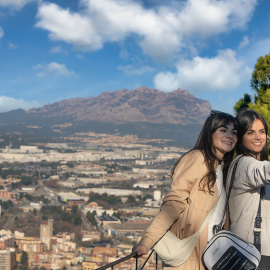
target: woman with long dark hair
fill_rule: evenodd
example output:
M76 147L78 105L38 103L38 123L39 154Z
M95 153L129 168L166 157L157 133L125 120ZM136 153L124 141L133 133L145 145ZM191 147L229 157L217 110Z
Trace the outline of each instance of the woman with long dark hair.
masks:
M237 139L237 124L234 117L228 114L217 111L212 111L204 124L194 148L179 159L172 171L172 183L169 191L164 198L159 214L153 220L149 228L143 233L143 237L137 245L133 247L133 252L137 252L138 255L143 255L147 253L169 229L176 236L180 239L186 238L198 232L200 227L210 210L217 204L216 209L207 226L203 230L190 257L182 265L172 268L175 269L188 270L195 269L200 270L204 269L201 259L202 253L208 242L213 235L213 227L221 222L223 218L222 214L226 198L226 194L223 182L223 175L226 176L229 165L233 158L233 152Z
M270 180L270 162L268 162L268 150L267 139L268 127L263 117L258 112L251 110L242 110L236 117L238 124L238 140L236 148L237 155L231 165L227 177L226 188L228 191L232 172L232 168L238 159L238 162L229 202L230 222L230 230L249 242L254 244L261 253L262 257L261 262L258 269L262 270L270 268Z

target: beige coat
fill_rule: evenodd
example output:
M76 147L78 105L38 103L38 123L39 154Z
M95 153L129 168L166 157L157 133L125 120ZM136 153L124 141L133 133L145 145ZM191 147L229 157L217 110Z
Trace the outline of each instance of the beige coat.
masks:
M169 191L165 197L159 213L154 219L148 229L144 232L140 243L151 249L156 242L163 236L173 223L171 230L180 240L196 233L206 217L208 213L215 204L218 198L217 184L215 184L213 189L214 193L212 196L209 192L204 191L199 188L199 182L207 172L207 168L204 162L204 158L202 154L199 150L193 150L182 158L180 163L178 164L173 182ZM201 260L202 254L207 244L208 236L208 226L206 226L202 232L193 252L189 259L182 265L177 267L173 267L172 269L183 270L200 270L204 269Z

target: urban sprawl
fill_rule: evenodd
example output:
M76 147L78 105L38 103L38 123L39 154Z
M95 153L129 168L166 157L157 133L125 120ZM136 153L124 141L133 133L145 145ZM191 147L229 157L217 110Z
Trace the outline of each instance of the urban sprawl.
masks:
M143 232L149 225L152 219L158 212L164 195L169 188L171 182L170 173L175 161L188 150L176 147L163 146L165 140L139 140L134 136L124 137L118 136L100 135L92 133L82 140L83 134L78 137L69 138L69 142L59 143L38 143L30 145L22 145L14 149L11 144L0 150L0 270L22 269L87 270L93 270L130 254L133 245L139 241ZM116 266L112 269L135 269L134 258ZM156 269L154 255L147 263L144 269ZM147 256L139 259L139 266L144 263Z

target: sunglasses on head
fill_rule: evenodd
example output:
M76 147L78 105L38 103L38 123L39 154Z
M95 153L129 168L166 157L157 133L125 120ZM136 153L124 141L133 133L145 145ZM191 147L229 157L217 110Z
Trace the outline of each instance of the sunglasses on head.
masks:
M229 115L230 116L234 118L236 118L230 114L216 110L211 110L210 115L209 116L211 120L212 115L221 114Z

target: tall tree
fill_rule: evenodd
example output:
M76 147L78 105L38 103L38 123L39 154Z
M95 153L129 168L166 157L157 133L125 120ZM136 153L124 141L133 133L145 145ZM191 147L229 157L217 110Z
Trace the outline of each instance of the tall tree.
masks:
M249 104L252 102L252 98L251 97L249 94L244 94L244 98L239 99L239 100L234 107L234 111L236 115L240 110L244 109L249 108Z
M264 56L259 57L255 66L255 69L252 74L251 85L251 86L255 91L256 92L255 97L255 102L262 97L268 88L270 88L270 53Z
M268 129L268 134L270 134L269 131L270 133L270 88L268 88L263 95L261 95L260 99L256 100L258 101L253 104L251 104L250 103L249 108L254 110L260 113L264 118L267 123L269 128Z
M21 261L22 269L26 270L28 267L28 254L24 251L22 252Z

